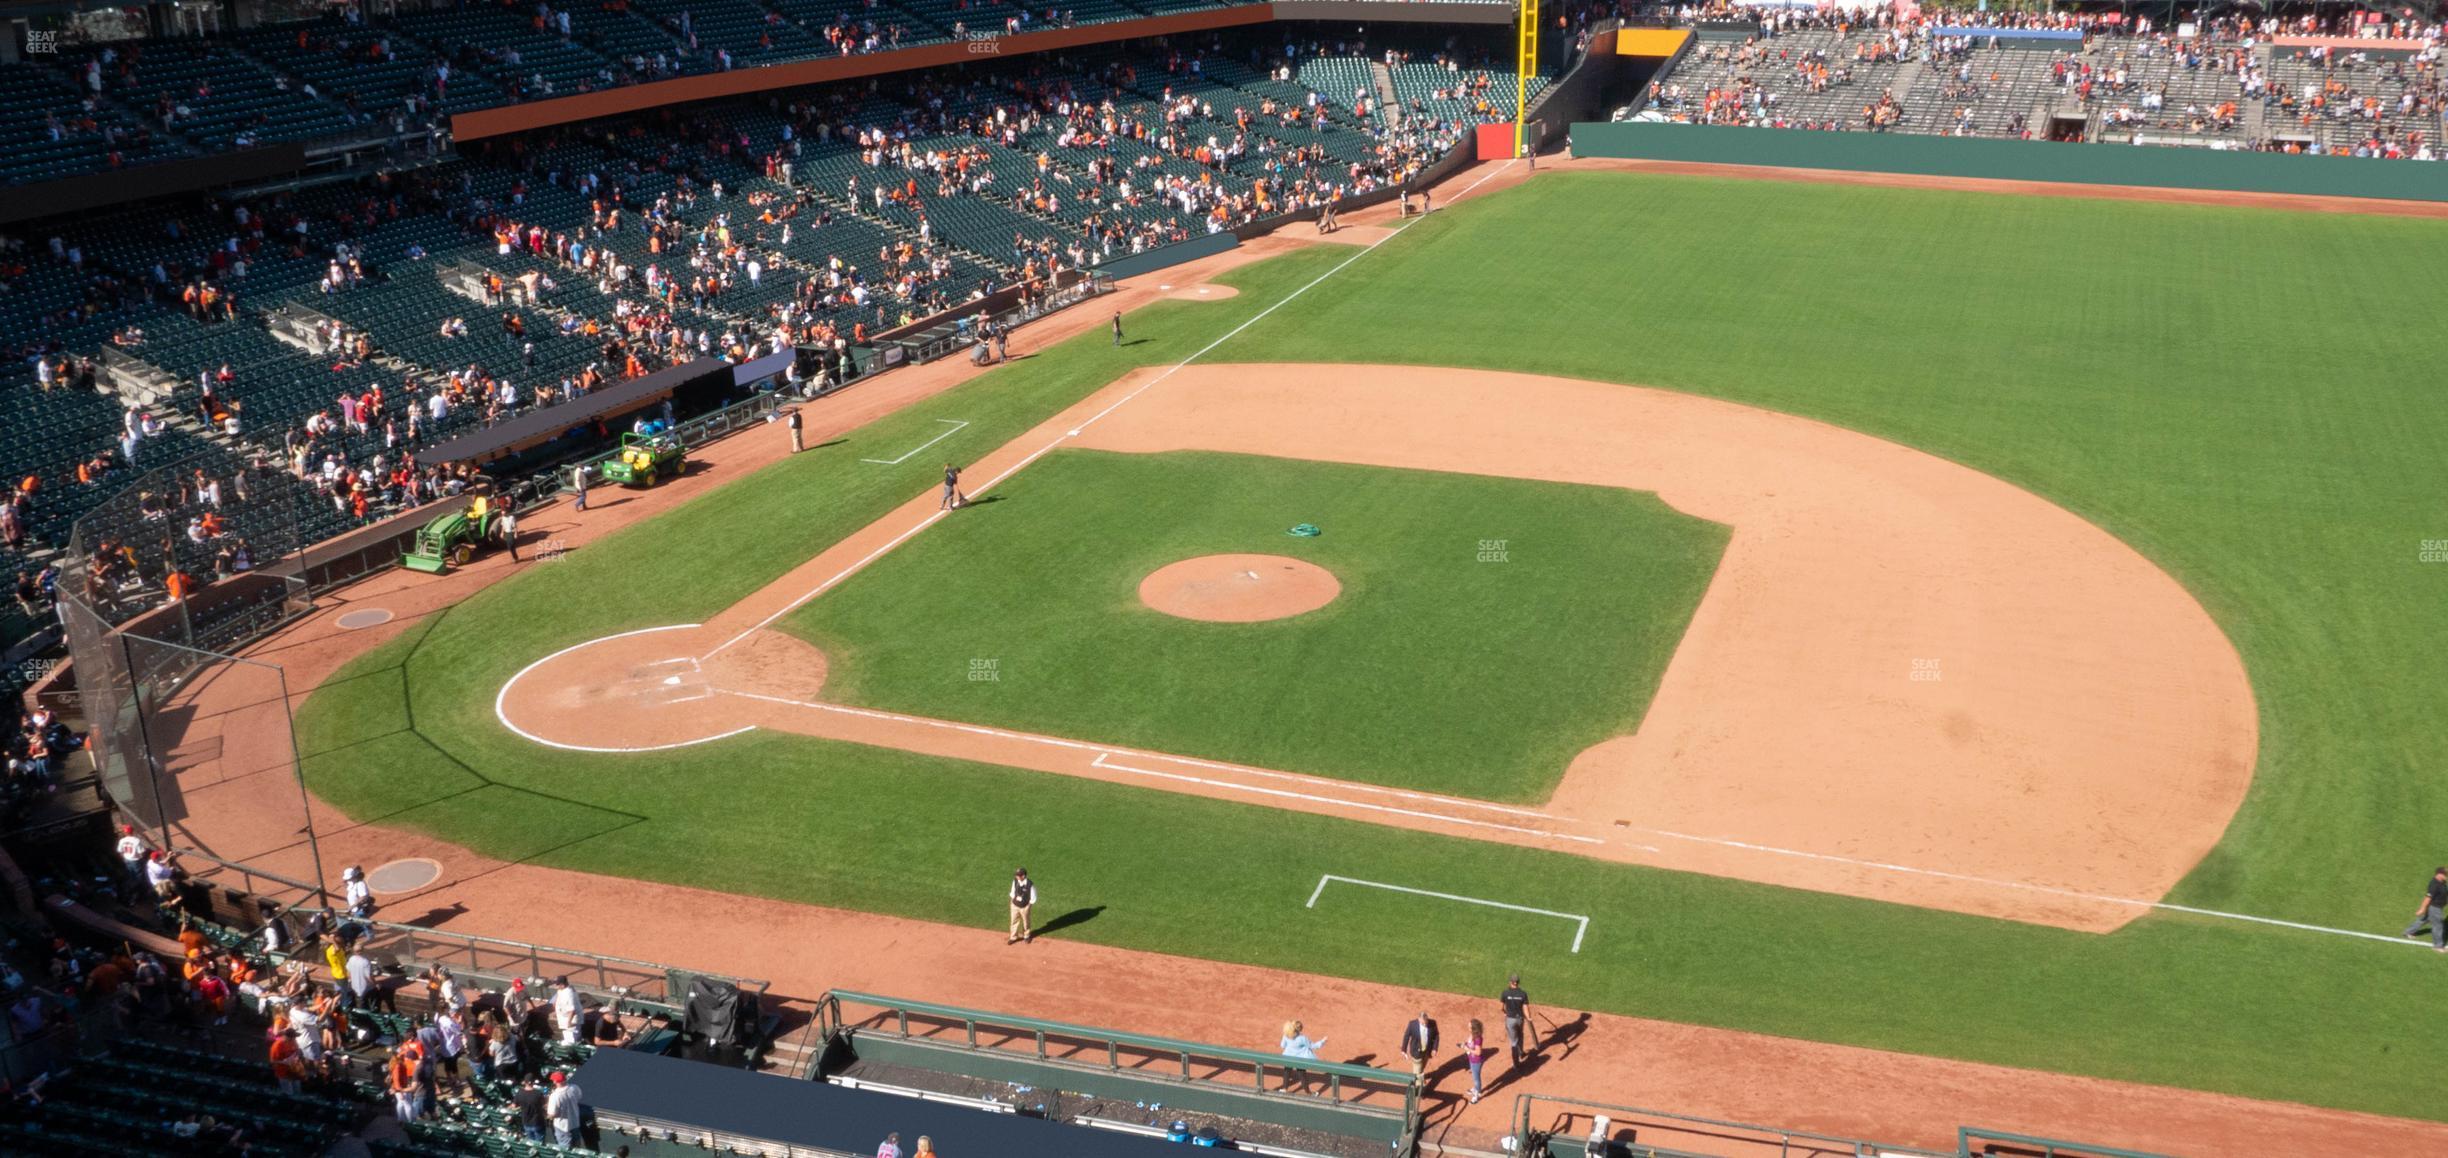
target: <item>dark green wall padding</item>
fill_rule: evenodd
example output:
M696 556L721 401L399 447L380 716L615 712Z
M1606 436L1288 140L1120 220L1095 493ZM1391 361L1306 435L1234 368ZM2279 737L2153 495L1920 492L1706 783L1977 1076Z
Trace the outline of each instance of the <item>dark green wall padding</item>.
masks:
M2448 162L2296 155L2174 147L1963 138L1922 135L1652 123L1580 123L1572 125L1572 155L2010 180L2448 202Z

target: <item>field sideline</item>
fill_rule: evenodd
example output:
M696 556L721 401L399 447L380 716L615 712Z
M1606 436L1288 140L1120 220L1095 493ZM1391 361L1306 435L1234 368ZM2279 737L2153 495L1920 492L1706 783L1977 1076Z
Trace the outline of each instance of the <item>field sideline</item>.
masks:
M1803 893L769 735L639 761L538 751L490 721L490 691L528 659L572 642L719 608L922 487L935 464L861 465L922 442L939 417L972 421L982 448L1139 365L1177 361L1349 255L1311 251L1241 271L1238 298L1134 314L1134 347L1080 339L857 433L845 447L747 476L670 515L489 590L359 661L305 703L299 732L314 789L356 817L425 830L504 858L983 926L974 886L1019 859L1101 914L1066 937L1472 993L1515 963L1536 968L1550 1002L1797 1036L2439 1119L2429 1081L2448 1048L2403 1031L2402 1000L2440 964L2429 953L2164 915L2104 938ZM2187 584L2243 650L2263 712L2262 759L2246 811L2176 900L2316 923L2385 930L2403 923L2443 808L2418 789L2422 754L2441 749L2425 688L2439 686L2440 571L2415 561L2442 478L2440 417L2410 370L2433 357L2422 326L2372 326L2410 308L2448 253L2448 227L2421 221L1675 178L1558 174L1429 220L1219 349L1231 361L1384 361L1516 369L1668 387L1819 418L1974 465L2058 502L2122 536ZM1516 899L1593 917L1584 952L1516 950L1507 937L1422 935L1404 905L1356 906L1325 922L1298 909L1322 871ZM719 779L762 807L700 813L672 783ZM1845 223L1901 218L1920 227L1871 247Z

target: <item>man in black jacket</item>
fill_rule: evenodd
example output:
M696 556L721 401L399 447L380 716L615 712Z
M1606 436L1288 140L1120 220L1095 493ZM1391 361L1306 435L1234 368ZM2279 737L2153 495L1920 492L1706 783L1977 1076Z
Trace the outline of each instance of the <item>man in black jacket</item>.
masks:
M1423 1012L1405 1026L1399 1049L1401 1053L1411 1061L1415 1078L1423 1076L1428 1061L1436 1052L1439 1040L1437 1026L1427 1013Z

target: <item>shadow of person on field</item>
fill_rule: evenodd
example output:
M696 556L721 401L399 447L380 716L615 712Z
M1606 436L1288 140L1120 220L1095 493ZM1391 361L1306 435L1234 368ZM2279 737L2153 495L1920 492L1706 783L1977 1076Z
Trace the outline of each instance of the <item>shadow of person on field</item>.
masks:
M1003 501L1004 496L998 494L966 499L959 509L964 509Z
M1546 1027L1546 1034L1538 1046L1539 1052L1543 1055L1550 1051L1557 1051L1557 1056L1568 1057L1576 1050L1579 1039L1588 1032L1593 1017L1585 1011L1570 1021L1552 1024Z
M1043 936L1087 923L1103 913L1107 907L1103 905L1075 909L1057 916L1034 929L1035 936Z
M450 905L429 909L424 913L411 917L383 916L385 920L426 929L436 928L459 916L466 914L470 909L462 902L455 902Z

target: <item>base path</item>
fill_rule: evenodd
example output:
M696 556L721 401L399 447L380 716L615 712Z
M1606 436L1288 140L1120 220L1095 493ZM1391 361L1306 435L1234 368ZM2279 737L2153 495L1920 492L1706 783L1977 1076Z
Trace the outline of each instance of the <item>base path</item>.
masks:
M2257 744L2255 707L2239 656L2187 591L2117 539L2046 501L1974 470L1838 427L1694 396L1577 380L1436 368L1345 365L1195 365L1132 374L977 462L971 477L999 480L1058 445L1127 452L1220 451L1651 490L1685 513L1733 526L1732 541L1637 733L1598 744L1575 759L1551 800L1531 808L1410 792L1205 759L824 701L822 655L778 636L775 622L942 518L995 518L992 507L948 514L924 494L705 623L587 642L540 659L501 688L496 707L504 724L540 743L593 751L650 751L768 728L1811 889L2102 932L2141 916L2216 843L2248 787ZM1260 596L1256 564L1208 576L1188 594L1228 601L1236 584Z

